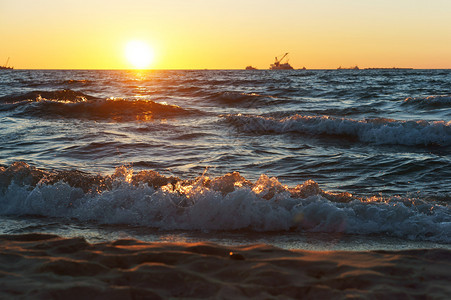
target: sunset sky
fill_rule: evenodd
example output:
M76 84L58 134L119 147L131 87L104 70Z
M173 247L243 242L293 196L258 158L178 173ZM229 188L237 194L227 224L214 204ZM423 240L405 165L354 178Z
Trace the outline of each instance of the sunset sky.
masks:
M126 1L94 0L0 0L0 65L5 64L7 57L15 68L46 69L126 69L134 67L126 57L126 46L131 41L139 41L147 44L153 53L153 61L148 68L161 69L242 69L249 64L259 68L268 68L276 56L289 52L291 65L296 68L335 68L339 66L380 67L451 68L451 0L276 0L130 0Z

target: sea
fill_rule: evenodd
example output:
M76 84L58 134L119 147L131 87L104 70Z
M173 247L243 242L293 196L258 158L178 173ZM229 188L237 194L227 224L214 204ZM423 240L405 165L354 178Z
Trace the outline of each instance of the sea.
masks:
M383 69L357 70L1 70L0 78L0 236L32 233L53 234L63 237L81 237L92 243L128 238L152 242L192 242L205 241L228 245L268 244L287 249L326 250L346 250L451 248L451 70Z

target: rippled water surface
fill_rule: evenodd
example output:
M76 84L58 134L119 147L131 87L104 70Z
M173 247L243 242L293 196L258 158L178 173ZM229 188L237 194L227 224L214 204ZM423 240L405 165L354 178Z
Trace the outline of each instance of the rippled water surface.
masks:
M0 207L2 216L36 215L110 224L128 224L167 230L223 230L337 232L353 234L383 234L391 237L449 243L451 239L451 215L448 205L451 199L451 70L387 70L199 71L125 71L17 70L0 72L0 193Z

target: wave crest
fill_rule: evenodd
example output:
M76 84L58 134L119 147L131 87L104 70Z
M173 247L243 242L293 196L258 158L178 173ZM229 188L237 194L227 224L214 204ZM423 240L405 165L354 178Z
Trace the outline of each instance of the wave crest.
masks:
M291 132L314 135L327 135L350 136L364 142L379 144L408 145L432 145L447 146L451 145L451 122L438 121L432 122L422 120L418 121L402 121L384 118L357 120L346 118L338 118L327 116L306 116L296 115L281 119L252 115L247 115L237 114L237 115L224 115L227 122L235 126L240 130L248 132L255 132L264 134L277 133L287 133Z
M33 91L22 94L16 95L16 94L0 97L0 103L14 103L24 101L31 101L54 100L68 102L75 102L73 103L81 102L85 102L89 100L96 100L97 98L85 94L81 92L75 91L68 89L63 90L49 91Z
M310 180L291 188L280 183L277 179L262 175L256 182L252 182L235 172L211 179L204 175L192 180L184 180L174 177L167 177L151 170L135 173L131 168L119 167L112 176L95 176L76 171L65 172L41 170L18 161L10 166L0 168L0 210L2 214L22 215L27 214L77 219L108 224L130 224L163 229L204 230L232 230L243 229L257 231L284 231L288 230L318 232L342 232L352 234L381 234L411 239L451 242L451 214L447 205L400 197L383 198L379 197L356 197L348 193L333 193L322 190L315 181Z
M216 93L211 96L212 99L224 105L234 107L253 108L257 107L261 105L278 105L286 103L290 101L290 100L272 96L259 94L254 92L250 93L231 91L225 91Z
M409 97L404 100L402 104L405 105L413 105L417 107L424 108L432 108L436 107L438 108L447 107L451 107L451 95L436 95L438 96L418 97L414 97L416 98Z
M201 113L195 110L185 109L179 106L159 103L149 100L130 100L119 98L100 99L78 92L70 90L61 90L59 91L45 92L37 91L15 96L7 96L0 98L0 103L2 102L9 107L1 109L14 110L16 115L21 116L31 116L43 118L72 118L102 120L129 121L133 120L144 121L149 121L156 118L165 118L186 116Z

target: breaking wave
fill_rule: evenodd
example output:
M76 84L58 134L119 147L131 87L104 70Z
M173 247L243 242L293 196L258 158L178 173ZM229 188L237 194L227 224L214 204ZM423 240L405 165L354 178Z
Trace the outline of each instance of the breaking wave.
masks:
M34 215L91 221L103 224L130 224L161 229L206 230L248 230L262 232L268 231L337 232L362 235L379 234L414 240L422 240L451 243L451 213L446 203L396 196L388 198L378 197L359 197L346 193L335 193L322 190L315 181L309 180L294 187L283 185L277 179L263 175L254 183L235 172L211 179L204 175L192 180L164 176L152 170L146 170L135 173L132 169L124 167L117 168L114 174L105 176L88 174L78 171L53 171L38 169L19 161L9 166L0 167L0 211L2 215Z
M44 118L71 118L101 120L129 121L131 120L148 121L157 118L165 118L186 116L196 114L200 114L200 111L189 109L185 109L178 106L159 103L149 100L130 100L119 98L100 99L78 92L70 90L47 91L35 91L19 95L11 95L0 98L1 105L0 110L5 111L14 111L16 116L30 116Z
M432 145L447 146L451 145L451 122L439 121L432 122L423 120L417 121L404 121L382 118L358 120L346 118L338 118L327 116L308 116L296 115L281 119L252 115L244 115L240 114L234 115L229 114L224 116L227 122L235 126L240 130L247 132L253 132L265 134L274 133L287 133L291 132L314 135L330 135L349 136L364 142L379 144L404 145Z
M49 100L53 100L73 102L82 102L90 100L96 100L97 98L87 95L81 92L75 91L68 89L64 90L48 91L33 91L21 94L16 94L0 97L0 103L12 103L24 101L37 101L45 99Z

